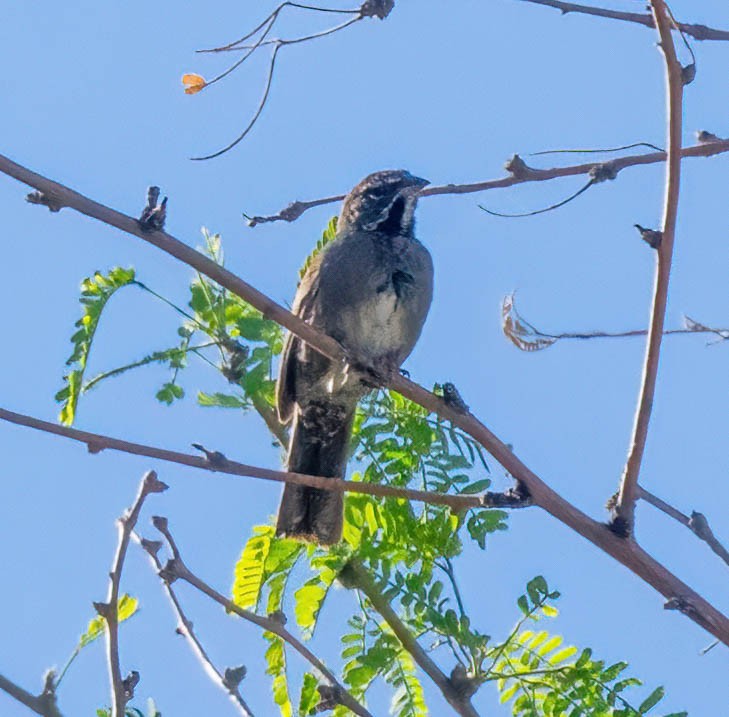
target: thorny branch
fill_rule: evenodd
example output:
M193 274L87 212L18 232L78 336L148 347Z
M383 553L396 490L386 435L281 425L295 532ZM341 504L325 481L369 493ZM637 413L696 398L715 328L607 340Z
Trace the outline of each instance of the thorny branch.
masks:
M119 540L110 575L110 583L107 601L94 603L94 607L106 622L107 650L107 658L110 677L112 702L111 717L124 717L126 713L126 705L133 696L134 688L139 680L139 674L133 671L126 678L122 678L119 657L118 628L118 605L120 581L129 541L145 500L149 494L162 492L167 489L167 485L158 480L155 471L148 471L143 478L136 498L132 507L119 520Z
M268 100L273 81L277 57L280 50L284 47L317 40L341 31L367 17L376 17L383 19L388 16L394 5L394 0L367 0L357 9L333 9L290 2L282 2L260 23L251 31L237 40L222 46L199 51L203 53L243 52L243 56L210 81L206 81L198 75L193 75L195 83L186 89L187 94L194 94L222 80L241 66L259 49L266 46L273 47L268 66L267 75L263 94L251 119L242 132L226 146L215 152L204 156L192 157L193 160L207 160L220 156L236 146L246 137L258 120ZM352 15L351 19L324 30L290 39L268 37L282 12L287 7L316 13ZM258 34L258 39L251 41Z
M619 537L606 525L591 518L552 489L517 456L509 445L503 442L472 414L451 406L440 397L400 375L394 375L389 384L390 388L454 424L483 446L528 492L534 503L624 565L668 599L679 597L691 607L681 612L729 646L729 619L635 543ZM163 231L144 232L136 220L101 204L25 168L0 155L0 171L34 188L52 200L142 239L201 272L295 334L317 351L335 361L347 361L346 353L336 341L311 326L235 275Z
M156 516L153 520L154 525L163 535L173 556L166 564L160 573L160 577L166 582L171 583L178 579L183 580L225 608L227 612L235 614L267 631L274 633L293 648L319 672L323 679L329 683L338 702L360 717L372 717L371 713L356 700L336 678L334 674L300 641L285 628L284 621L278 615L262 616L244 609L225 597L189 570L183 561L177 544L170 532L167 519Z
M208 655L203 645L195 633L193 624L186 615L179 599L172 586L172 582L165 580L164 584L165 590L179 621L177 632L184 637L202 665L204 670L215 684L228 694L231 700L243 717L254 717L250 708L240 694L239 685L245 673L245 668L228 668L223 674L218 670ZM158 574L163 570L163 566L157 554L163 543L144 539L134 532L133 536L147 553ZM233 675L239 676L239 679L232 679Z
M338 578L344 587L360 589L375 609L387 623L404 648L438 688L457 714L467 717L479 717L470 700L472 694L476 691L477 685L473 685L473 690L462 692L430 657L400 618L367 570L357 560L351 560L341 572Z
M617 533L626 536L632 535L634 528L634 511L638 481L645 448L655 392L664 327L678 209L681 166L681 148L684 80L681 66L677 58L671 31L671 16L664 0L651 0L652 10L660 38L660 44L665 63L667 94L667 160L665 198L661 240L656 248L656 266L652 307L640 393L628 457L621 480L617 499L613 512L613 527Z
M598 7L572 3L559 0L522 0L522 1L554 8L560 10L563 15L570 13L578 13L640 24L650 28L655 28L654 17L649 13L640 13L620 11ZM712 40L725 41L729 40L729 31L711 28L701 24L676 23L681 32L698 40Z
M615 179L619 172L627 167L647 165L666 161L666 153L660 151L644 154L630 155L599 163L594 162L555 168L539 169L528 166L520 156L516 155L504 165L510 176L475 183L451 184L427 187L420 193L420 197L443 195L475 193L495 189L505 188L528 182L538 182L572 176L597 174L608 179ZM341 201L345 195L339 194L307 201L294 201L275 215L251 216L244 215L250 227L254 227L259 224L281 221L293 222L310 209ZM698 144L681 149L681 158L698 157L709 157L729 151L729 139L721 139L705 131L701 131L696 133L699 138Z
M360 493L377 497L394 498L447 506L456 512L474 508L524 508L532 505L532 500L517 487L503 492L488 492L478 495L456 495L398 487L389 485L359 482L272 470L249 465L230 460L217 451L208 450L198 444L194 444L204 455L193 455L126 441L104 435L87 432L10 411L0 408L0 419L9 422L67 438L86 444L90 453L98 453L104 450L113 450L166 461L219 473L301 485L340 492Z
M0 689L35 713L44 717L63 717L57 706L55 687L55 680L56 676L54 671L50 670L46 673L44 680L44 690L38 695L33 695L9 679L0 674Z
M706 543L725 563L729 566L729 552L714 534L704 514L694 511L688 516L639 485L637 492L638 497L660 510L691 530L698 538Z

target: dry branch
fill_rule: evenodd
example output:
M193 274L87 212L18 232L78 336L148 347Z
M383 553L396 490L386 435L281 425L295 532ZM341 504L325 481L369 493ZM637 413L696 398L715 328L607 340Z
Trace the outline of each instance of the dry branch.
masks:
M125 717L127 704L133 695L134 687L139 679L138 673L132 672L127 678L122 678L120 665L118 635L118 610L120 581L129 541L145 500L149 494L162 492L167 489L166 485L157 479L157 474L152 470L144 475L136 498L133 505L126 514L121 517L118 523L119 540L110 575L109 593L105 603L94 603L94 607L106 622L107 656L111 689L111 717Z
M155 517L153 521L156 528L162 533L173 555L160 573L160 577L166 582L172 582L177 579L183 580L225 608L227 612L235 614L267 631L274 633L292 647L319 672L335 692L338 703L343 705L360 717L373 717L370 712L355 699L337 679L333 673L306 646L287 630L278 616L262 616L242 608L221 594L189 570L183 561L178 547L169 530L168 522L165 518Z
M360 589L375 609L387 623L404 648L438 688L448 703L452 706L456 713L465 717L479 717L470 700L471 695L465 694L458 690L451 680L438 666L418 642L400 618L367 570L357 560L352 560L345 566L338 578L345 587Z
M639 498L644 500L691 530L699 539L703 541L722 559L725 564L729 565L729 552L714 534L704 514L693 510L690 516L686 515L674 507L639 485L637 493Z
M634 532L634 512L638 480L645 448L655 392L664 327L677 218L680 185L683 100L683 85L682 68L677 58L671 31L671 16L663 0L651 0L651 5L660 38L660 45L665 61L667 93L667 154L666 183L661 240L656 248L656 267L651 314L640 393L629 453L622 477L613 515L613 525L618 533L628 536Z
M691 619L724 643L729 645L729 619L635 543L619 537L603 523L596 521L560 496L523 463L507 444L500 440L472 414L456 410L441 398L402 376L396 374L388 386L462 429L484 447L517 481L525 486L533 502L628 568L669 600L679 597L691 608L682 611ZM346 360L342 348L336 341L315 329L239 278L171 236L161 231L145 232L134 219L109 208L0 156L0 171L16 178L64 205L143 239L206 275L294 333L321 353L335 360ZM722 151L729 149L729 141L721 141ZM695 149L707 148L702 145Z
M603 162L593 162L563 167L540 169L529 167L517 154L505 164L511 176L474 183L450 184L428 187L421 192L420 197L428 196L475 193L495 189L505 188L528 182L538 182L571 176L599 174L615 178L620 171L628 167L659 163L666 161L666 153L661 151L644 154L630 155ZM311 208L341 201L344 197L344 193L307 201L295 201L275 215L246 217L249 226L253 227L259 224L280 221L293 222ZM698 157L708 157L729 151L729 139L719 139L708 133L700 131L697 136L711 138L681 150L681 158Z
M358 493L379 497L394 498L450 507L455 512L476 508L521 508L531 506L532 500L517 489L500 492L488 492L477 495L456 495L398 487L389 485L359 482L272 470L233 461L216 451L210 451L199 445L204 456L182 453L144 444L135 443L100 434L92 433L53 423L0 408L0 420L31 428L74 440L85 444L90 452L95 454L105 450L112 450L161 460L219 473L260 479L282 483L292 483L327 490Z
M560 10L562 14L577 13L636 23L651 28L655 28L654 17L649 13L641 13L627 12L555 0L522 0L522 1L554 8ZM729 41L729 31L711 28L701 24L678 23L678 27L684 34L699 40L706 40Z
M35 713L44 717L63 717L57 706L55 690L55 673L52 671L48 671L45 676L43 691L38 695L33 695L9 679L0 674L0 689Z
M163 581L166 593L179 621L177 632L185 638L211 680L226 693L243 717L254 717L253 713L241 695L239 689L239 685L226 678L226 673L221 673L213 663L195 632L192 621L188 618L174 590L170 581ZM151 541L141 538L135 532L133 536L147 553L158 574L163 570L163 566L157 554L162 543L158 541Z

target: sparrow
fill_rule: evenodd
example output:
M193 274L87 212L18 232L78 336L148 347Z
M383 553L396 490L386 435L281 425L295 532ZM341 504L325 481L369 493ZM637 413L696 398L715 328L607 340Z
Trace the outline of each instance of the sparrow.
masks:
M289 472L343 479L346 469L353 423L358 402L371 388L395 373L413 349L421 333L432 300L433 288L433 264L429 252L414 236L414 213L420 192L429 182L402 170L383 170L367 176L345 197L337 225L336 236L313 258L299 285L291 311L339 342L352 361L337 362L324 357L291 333L286 338L277 385L277 407L280 420L291 425L286 467ZM343 524L343 494L289 483L283 491L276 523L276 534L331 546L341 539Z

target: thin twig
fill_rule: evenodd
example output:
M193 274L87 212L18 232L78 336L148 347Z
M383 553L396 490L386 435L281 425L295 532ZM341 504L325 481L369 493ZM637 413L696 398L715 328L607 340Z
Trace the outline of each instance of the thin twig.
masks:
M267 102L272 84L277 56L282 47L315 40L338 32L367 17L362 8L354 10L338 10L306 5L290 2L283 2L276 8L253 30L243 37L224 46L204 51L217 53L221 52L244 51L244 55L225 70L197 89L204 89L222 80L241 66L261 47L269 46L273 47L263 94L255 112L244 130L231 142L219 151L208 155L190 158L197 161L212 159L226 153L242 141L257 122ZM277 21L281 12L285 7L290 7L327 13L351 14L355 16L338 25L307 35L289 39L276 38L266 39ZM257 40L251 44L240 45L255 35L262 30Z
M339 492L350 492L388 498L395 498L447 506L456 512L474 508L524 508L532 504L528 496L523 495L517 490L508 490L502 493L488 492L478 495L457 495L411 489L382 484L359 482L272 470L236 462L218 454L211 458L212 451L203 457L164 449L153 446L125 441L105 435L87 432L10 411L0 408L0 419L5 421L67 438L86 444L90 452L95 454L103 450L112 450L166 461L214 472L278 482L290 483Z
M713 552L720 557L725 564L729 565L729 552L714 534L704 514L694 511L688 516L639 485L637 493L638 498L642 499L668 515L691 530L697 537L708 545Z
M209 678L226 693L243 717L253 717L253 712L241 695L237 684L226 678L226 675L218 670L208 655L204 647L194 631L193 623L188 619L170 581L163 581L165 590L179 621L178 633L183 636L200 662ZM158 551L162 544L157 541L147 541L134 532L133 537L145 549L158 574L164 567L158 557Z
M371 713L356 700L337 679L335 675L300 641L286 629L281 620L270 616L262 616L244 609L225 597L189 570L183 561L179 549L170 532L166 519L157 517L153 521L156 528L161 532L168 544L173 556L164 567L160 575L165 582L172 582L177 579L183 580L225 608L227 612L231 612L267 631L274 633L286 642L314 667L336 692L338 702L361 717L372 717Z
M459 427L487 450L526 490L534 503L624 565L669 600L679 596L692 607L683 614L729 646L729 619L634 542L620 538L604 524L593 519L568 501L551 488L519 458L510 446L501 440L472 414L456 409L434 393L399 375L394 375L388 387ZM136 220L101 204L25 168L0 155L0 171L36 189L48 201L55 202L141 238L202 273L256 308L265 316L287 328L318 352L336 361L347 361L346 354L337 342L311 326L235 275L221 267L213 261L162 231L144 231ZM729 150L729 141L717 142L711 141L695 149L700 150L711 144L715 152Z
M276 60L281 44L279 43L274 45L273 51L271 55L269 67L263 94L256 110L253 116L243 131L231 142L223 148L211 154L203 156L194 157L190 158L195 161L201 161L211 159L219 156L225 153L234 147L242 141L254 126L261 114L268 98L272 84L274 73Z
M602 167L608 167L616 175L624 168L658 163L666 161L666 152L653 152L645 154L631 155L610 160L603 163L589 163L544 169L537 169L521 164L519 170L506 177L474 183L450 184L428 187L421 192L420 197L430 196L474 193L509 187L522 183L548 181L553 179L594 173ZM338 202L345 198L343 193L308 201L296 201L291 203L277 214L246 217L249 226L253 227L259 224L280 221L293 222L310 209L320 206ZM710 141L705 141L681 150L681 158L712 156L729 151L729 139L717 139ZM511 166L513 159L506 165Z
M566 2L559 0L521 0L523 1L558 9L564 15L572 12L636 23L651 28L656 28L653 16L648 13L642 13L626 12ZM697 40L712 40L725 41L729 40L729 31L711 28L701 24L677 23L678 29L685 34L693 37Z
M47 671L44 681L44 690L38 695L33 695L9 679L0 674L0 689L35 713L44 717L63 717L57 706L55 688L55 673L52 671Z
M479 717L470 700L471 694L465 695L459 692L450 679L438 666L420 644L397 614L370 574L358 561L353 559L349 561L338 577L341 583L346 587L361 590L375 609L387 623L404 648L438 688L448 702L458 714L467 717Z
M94 603L97 612L106 620L107 656L111 688L111 717L124 717L127 703L133 695L133 688L138 680L138 673L132 673L126 678L122 678L120 665L118 635L118 613L119 591L122 572L130 537L135 526L145 500L149 494L162 492L167 489L166 485L157 479L157 474L153 471L148 471L143 478L136 498L131 508L118 521L119 540L110 575L110 583L107 601Z
M677 217L680 185L683 87L682 68L677 58L671 31L671 21L664 0L651 0L651 6L660 37L660 44L665 62L667 94L667 156L666 181L662 238L656 250L656 266L650 323L640 393L630 448L613 513L613 525L617 532L626 536L634 532L634 510L638 480L645 448L655 392L664 327Z

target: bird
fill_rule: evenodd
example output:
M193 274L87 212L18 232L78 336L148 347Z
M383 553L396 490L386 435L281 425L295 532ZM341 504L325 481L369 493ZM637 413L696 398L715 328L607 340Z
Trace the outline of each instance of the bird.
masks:
M355 413L359 399L395 373L412 351L420 335L432 301L434 269L430 253L414 235L414 213L420 193L429 182L404 170L384 170L368 175L345 196L334 236L312 259L301 280L291 310L300 318L338 341L351 361L331 361L291 333L287 336L282 355L276 393L278 415L283 424L291 423L286 469L290 472L342 479L345 474ZM276 521L276 535L327 545L341 541L343 525L343 493L287 483L284 488Z

